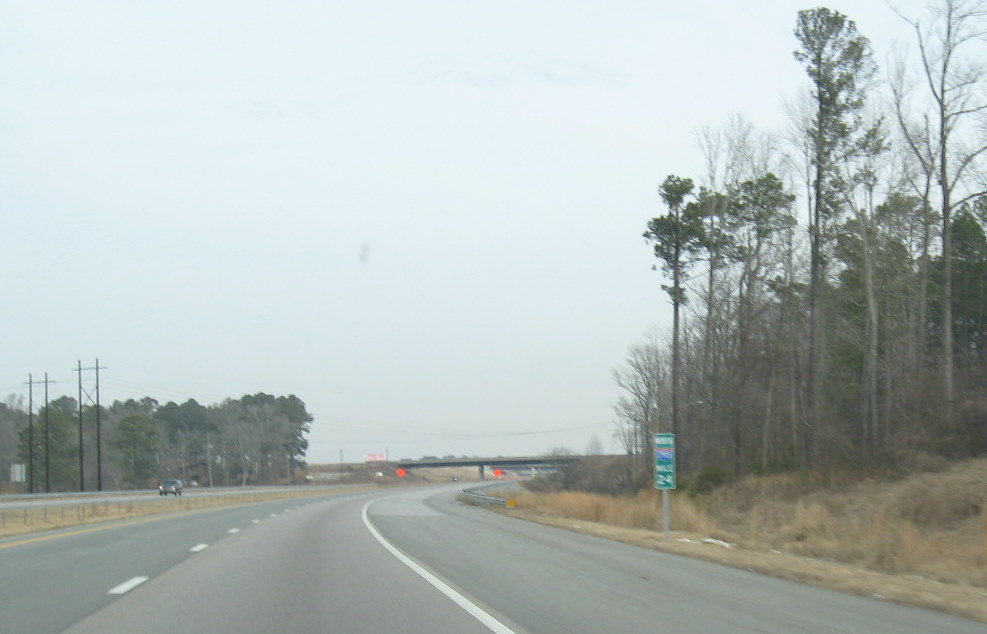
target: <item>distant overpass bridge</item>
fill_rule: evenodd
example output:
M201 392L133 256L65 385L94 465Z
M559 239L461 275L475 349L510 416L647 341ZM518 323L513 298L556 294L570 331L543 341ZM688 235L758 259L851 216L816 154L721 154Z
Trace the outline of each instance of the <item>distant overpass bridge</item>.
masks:
M480 479L485 479L485 467L510 470L538 468L556 468L579 460L581 456L539 456L537 457L508 457L482 458L454 458L430 460L414 460L394 462L397 466L405 469L449 467L479 467Z

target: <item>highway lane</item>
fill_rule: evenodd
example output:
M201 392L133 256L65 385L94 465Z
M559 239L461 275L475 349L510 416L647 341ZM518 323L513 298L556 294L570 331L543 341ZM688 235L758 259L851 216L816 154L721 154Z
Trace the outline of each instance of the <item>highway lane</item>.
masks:
M446 485L294 501L285 501L202 513L7 547L0 540L0 630L16 632L239 632L484 632L545 634L587 632L986 632L987 626L941 614L836 593L524 522L455 502L457 488ZM143 576L149 578L119 595L108 594L112 587Z
M363 523L361 510L368 501L394 492L365 494L307 504L250 526L151 579L68 630L75 634L209 632L213 633L274 632L373 632L489 634L490 630L398 560L379 543Z
M412 558L472 599L488 613L508 617L513 628L539 634L561 634L615 632L721 633L776 632L924 634L987 632L987 625L933 612L843 594L526 522L457 503L452 495L419 490L373 502L367 516L383 536Z
M152 579L217 543L257 524L268 521L308 504L338 504L354 494L338 493L322 498L287 499L245 506L215 508L172 515L154 516L107 524L86 526L47 533L0 539L0 632L60 632L117 599L111 590L134 579Z

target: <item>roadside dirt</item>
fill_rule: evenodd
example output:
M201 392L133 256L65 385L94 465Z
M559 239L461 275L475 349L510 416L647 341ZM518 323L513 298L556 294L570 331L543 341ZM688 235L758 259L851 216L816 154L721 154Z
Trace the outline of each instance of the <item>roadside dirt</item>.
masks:
M862 596L949 613L958 616L987 623L987 591L981 588L949 584L917 576L884 574L833 561L827 561L772 551L757 551L713 540L704 535L672 531L668 542L660 531L624 528L519 509L495 509L499 512L521 519L638 546L726 565L797 582Z

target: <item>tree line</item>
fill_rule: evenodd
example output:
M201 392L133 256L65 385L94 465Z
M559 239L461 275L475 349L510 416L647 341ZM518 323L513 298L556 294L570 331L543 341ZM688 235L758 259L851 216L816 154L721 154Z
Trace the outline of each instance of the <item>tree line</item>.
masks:
M22 398L12 397L0 405L0 487L14 490L10 464L24 464L27 478L33 481L34 492L96 490L101 482L104 489L138 489L153 486L161 478L178 478L205 486L245 486L249 484L281 484L293 481L299 466L303 466L308 443L306 438L312 418L300 398L260 393L205 406L191 399L183 403L168 402L163 404L149 397L113 402L109 407L101 406L97 416L96 405L84 406L80 412L78 400L64 395L37 409L32 419Z
M981 0L936 0L919 19L906 18L915 35L913 58L900 57L882 81L869 42L849 17L824 7L797 12L793 57L806 71L808 91L788 105L788 129L778 134L759 131L740 117L698 135L707 168L697 179L669 175L657 189L664 213L648 221L643 236L654 252L673 311L672 333L633 346L624 364L613 373L622 393L616 405L616 434L628 453L639 458L641 478L650 470L652 432L676 432L680 468L693 473L714 467L736 473L842 465L911 464L925 456L971 456L987 452L987 165L987 82L985 78L987 7Z

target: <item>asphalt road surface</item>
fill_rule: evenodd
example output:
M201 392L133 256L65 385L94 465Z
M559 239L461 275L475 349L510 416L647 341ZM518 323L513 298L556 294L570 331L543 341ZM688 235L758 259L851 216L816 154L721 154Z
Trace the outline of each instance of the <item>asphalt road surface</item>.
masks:
M517 634L742 632L987 633L987 625L927 611L841 594L521 521L456 502L458 488L445 485L259 504L0 540L0 632L146 633L399 632L405 634L513 632Z

